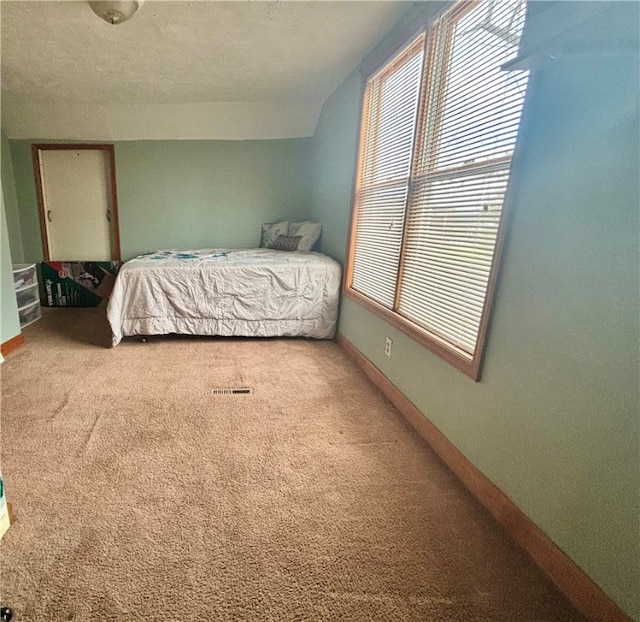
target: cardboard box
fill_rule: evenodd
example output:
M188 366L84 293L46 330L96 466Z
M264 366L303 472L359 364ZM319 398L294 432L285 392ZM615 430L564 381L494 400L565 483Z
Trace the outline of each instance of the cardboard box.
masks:
M121 262L61 262L49 261L38 263L41 305L51 307L94 307L105 305L112 290L116 275Z

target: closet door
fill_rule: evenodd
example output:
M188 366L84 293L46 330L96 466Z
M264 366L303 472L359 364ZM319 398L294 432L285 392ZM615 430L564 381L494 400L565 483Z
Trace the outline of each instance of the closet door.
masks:
M100 261L119 260L120 256L112 146L98 146L34 145L34 159L36 166L36 179L38 183L42 235L45 260L64 261Z

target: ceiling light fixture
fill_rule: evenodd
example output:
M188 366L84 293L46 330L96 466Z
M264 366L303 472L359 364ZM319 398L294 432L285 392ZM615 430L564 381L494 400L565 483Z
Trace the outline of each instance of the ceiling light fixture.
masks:
M117 1L103 0L88 1L94 13L110 24L116 25L126 21L134 15L142 5L145 0L121 0Z

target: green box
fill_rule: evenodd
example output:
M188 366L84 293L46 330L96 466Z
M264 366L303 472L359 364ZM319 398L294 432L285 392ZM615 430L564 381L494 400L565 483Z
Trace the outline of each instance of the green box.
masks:
M66 262L48 261L38 263L41 305L51 307L95 307L106 304L113 286L121 262L109 261L86 262L74 261Z

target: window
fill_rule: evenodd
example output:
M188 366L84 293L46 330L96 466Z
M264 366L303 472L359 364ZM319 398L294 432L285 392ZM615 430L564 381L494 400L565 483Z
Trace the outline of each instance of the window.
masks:
M525 0L484 0L457 3L367 80L363 104L359 158L345 292L473 377L478 380L503 219L503 207L528 76L526 72L506 73L500 67L516 55L524 21Z

